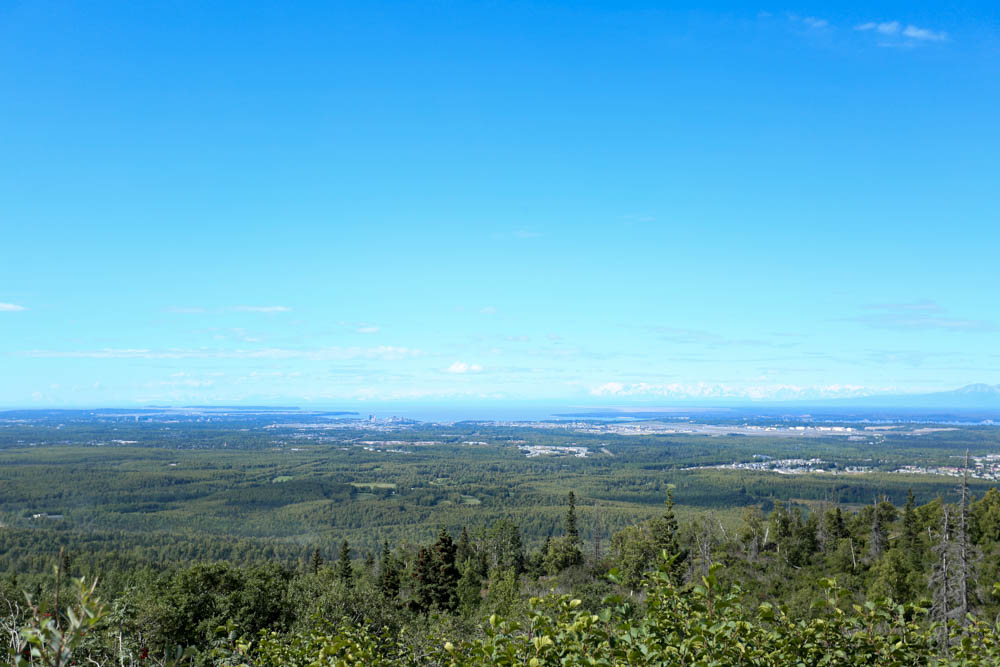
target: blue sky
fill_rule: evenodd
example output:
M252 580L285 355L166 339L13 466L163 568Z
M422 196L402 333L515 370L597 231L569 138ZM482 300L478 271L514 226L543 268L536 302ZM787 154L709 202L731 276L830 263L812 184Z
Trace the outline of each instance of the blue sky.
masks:
M1000 126L1000 9L994 5L943 8L940 3L714 4L697 9L653 2L209 3L30 2L0 4L0 406L266 402L332 406L374 402L558 401L569 404L620 404L720 398L765 400L942 390L973 382L1000 383L998 242Z

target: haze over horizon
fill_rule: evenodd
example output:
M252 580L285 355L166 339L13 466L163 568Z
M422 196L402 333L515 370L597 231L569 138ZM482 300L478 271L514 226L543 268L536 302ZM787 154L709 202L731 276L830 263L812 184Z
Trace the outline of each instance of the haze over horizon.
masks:
M973 383L1000 384L996 250L1000 241L996 111L1000 106L1000 7L928 8L897 2L770 8L734 2L709 10L665 9L649 2L392 4L174 4L163 7L14 2L0 8L0 119L2 226L0 273L0 407L247 403L329 406L397 402L445 404L539 402L578 405L637 405L701 400L786 401L950 391Z

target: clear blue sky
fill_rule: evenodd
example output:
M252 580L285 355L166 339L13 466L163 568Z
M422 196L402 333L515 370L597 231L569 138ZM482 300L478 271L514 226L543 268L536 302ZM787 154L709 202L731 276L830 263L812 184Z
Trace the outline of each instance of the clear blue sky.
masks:
M707 5L695 10L664 2L70 3L33 0L0 4L0 406L37 406L249 401L335 406L367 401L553 400L569 403L659 402L711 396L781 399L947 389L971 382L1000 383L1000 10L995 2L963 7L907 2Z

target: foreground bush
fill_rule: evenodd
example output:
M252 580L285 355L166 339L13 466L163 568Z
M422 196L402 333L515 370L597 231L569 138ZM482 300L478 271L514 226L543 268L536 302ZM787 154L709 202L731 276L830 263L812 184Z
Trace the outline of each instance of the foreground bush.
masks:
M265 631L256 637L240 637L233 624L220 628L212 649L198 653L178 652L174 659L142 660L140 664L176 664L187 663L273 667L436 665L459 667L478 665L574 666L593 665L745 665L749 666L898 665L1000 665L1000 626L971 617L944 625L929 621L927 608L919 605L897 605L890 601L845 604L846 594L831 578L820 581L825 596L815 602L810 618L793 618L786 608L767 603L752 607L738 586L721 586L715 565L697 586L681 589L674 585L668 560L647 580L645 604L641 610L622 597L609 597L598 614L584 610L580 600L554 595L530 600L527 616L520 622L494 615L481 625L475 637L422 636L414 642L414 631L394 633L365 624L346 624L337 629L287 633ZM66 614L67 623L59 624L36 607L9 656L9 665L124 664L124 660L90 651L88 633L96 629L104 611L81 580L76 587L77 601Z
M750 609L738 587L720 588L714 567L700 584L682 592L673 585L666 563L649 581L645 613L641 614L622 598L607 598L605 608L596 614L583 610L579 601L566 596L531 599L528 619L522 623L493 616L481 626L480 638L445 640L425 655L409 650L402 640L358 627L344 627L335 632L288 635L268 634L256 641L234 645L228 659L247 665L448 665L458 667L481 665L573 666L580 665L804 665L1000 665L1000 627L969 618L962 624L942 625L930 622L925 607L884 602L844 605L844 593L831 578L820 582L826 595L815 603L812 618L791 618L786 609L767 604Z

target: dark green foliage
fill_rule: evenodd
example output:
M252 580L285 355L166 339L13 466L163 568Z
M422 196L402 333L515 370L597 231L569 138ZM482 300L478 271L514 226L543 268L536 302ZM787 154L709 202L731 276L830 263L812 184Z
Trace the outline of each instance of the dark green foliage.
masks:
M399 565L396 559L390 551L388 541L384 542L381 556L378 568L378 573L377 586L382 595L388 600L393 600L398 596L400 588L400 576Z
M422 547L418 553L413 576L415 580L415 598L419 609L425 612L435 609L446 611L455 611L459 602L457 588L460 575L456 562L457 547L446 529L442 527L435 543L429 547Z
M971 443L1000 444L993 430L970 427L945 435L900 437L874 452L876 473L861 475L779 475L752 471L679 469L743 457L810 452L848 464L873 457L873 451L845 440L735 439L727 446L696 436L595 436L562 430L470 425L401 431L400 442L438 440L441 445L391 445L410 453L366 450L354 442L372 433L337 431L335 443L312 441L290 427L241 433L213 425L179 425L180 438L158 425L123 426L114 438L150 437L151 447L74 446L73 424L67 428L0 426L0 610L20 605L5 627L35 622L22 593L53 607L57 581L48 573L61 545L68 548L64 566L74 576L101 577L97 593L106 600L103 621L74 648L107 664L138 664L144 648L155 661L190 646L195 663L309 664L322 649L350 664L406 664L416 655L430 664L481 664L486 651L519 664L596 661L675 664L679 661L729 663L737 650L752 664L812 664L841 649L859 664L935 664L936 657L988 661L994 627L963 617L961 599L978 618L994 619L1000 610L1000 494L987 481L971 479L960 489L952 479L879 473L914 457L944 465ZM581 443L591 449L587 458L524 458L508 439L551 444ZM965 510L968 538L965 565L960 567L962 493L979 495ZM599 525L606 527L605 558L585 562ZM956 621L947 647L941 628L932 629L927 614ZM947 580L946 607L921 612L922 600L932 600ZM110 441L106 429L86 431L93 440ZM73 590L69 574L59 576L60 591ZM339 554L306 545L341 545ZM31 518L39 512L62 515L63 519ZM828 599L834 597L845 618L834 614ZM240 451L213 449L226 440ZM499 442L466 447L464 440ZM530 602L554 589L560 595ZM494 623L475 623L495 612ZM360 556L354 568L350 544Z
M679 580L680 573L688 556L687 550L681 548L678 537L679 533L679 525L675 515L672 489L667 489L664 513L660 516L656 517L649 522L651 540L655 554L665 553L671 560L671 570L676 580Z
M323 565L323 559L320 553L319 548L315 548L311 556L308 569L314 574L318 574L319 570Z
M710 658L718 664L870 664L879 665L934 664L946 657L954 664L988 665L1000 655L1000 628L967 615L957 616L960 600L953 585L943 610L922 603L935 589L926 585L938 556L957 553L941 547L941 533L930 546L925 535L945 528L932 522L957 516L961 508L937 502L901 511L884 501L848 515L835 506L819 514L776 502L768 529L759 511L746 511L742 530L717 529L713 515L704 515L688 526L676 520L669 502L664 513L615 533L611 540L612 580L573 561L579 551L567 536L548 540L544 556L527 557L524 574L518 575L519 531L511 521L499 521L477 539L455 540L441 527L436 542L413 551L403 545L396 555L384 541L376 570L360 569L344 579L340 565L350 562L350 548L344 541L336 566L311 568L297 574L278 565L240 567L225 563L202 563L168 572L134 571L87 636L73 637L72 655L98 662L136 662L140 655L162 656L187 651L193 664L237 664L253 655L253 664L308 664L320 654L343 657L344 664L479 664L488 651L516 657L517 664L589 664L591 660L645 664L700 664ZM983 563L977 571L983 595L969 596L973 613L994 619L997 603L988 601L996 563ZM566 595L526 601L522 590L570 589L581 604ZM878 557L871 554L873 525L884 531L886 546ZM25 612L11 622L38 625L40 636L54 631ZM971 512L986 515L993 496L974 503ZM981 531L979 545L994 554L998 544ZM727 565L702 568L709 539L711 557ZM688 567L676 568L677 553L692 553ZM39 590L36 597L51 604L53 588ZM398 571L408 563L414 576L401 581ZM15 592L9 581L0 591L9 602ZM457 555L462 541L470 555L459 565ZM491 620L475 629L469 622L490 614ZM912 559L907 539L915 540L920 556ZM821 548L817 533L838 547ZM950 622L948 626L931 623L938 616ZM537 574L538 558L549 574ZM487 576L479 571L484 561L490 564ZM952 523L946 534L954 538L957 529ZM517 629L530 624L531 636Z
M487 532L483 541L482 549L487 571L498 569L505 570L513 570L518 576L524 571L525 555L519 527L508 519L500 519ZM462 550L460 540L459 547L459 554Z
M991 487L986 493L981 500L974 503L971 510L971 532L972 540L978 544L986 542L1000 542L1000 490Z
M566 537L572 544L577 545L580 543L580 538L577 523L575 492L569 491L567 499L567 509L565 521L565 533Z
M336 573L337 577L345 586L349 587L353 585L354 574L350 555L351 551L348 542L343 540L339 553L339 558L336 567Z
M463 526L457 546L456 556L456 560L460 565L475 557L475 553L472 547L470 538L466 527Z

